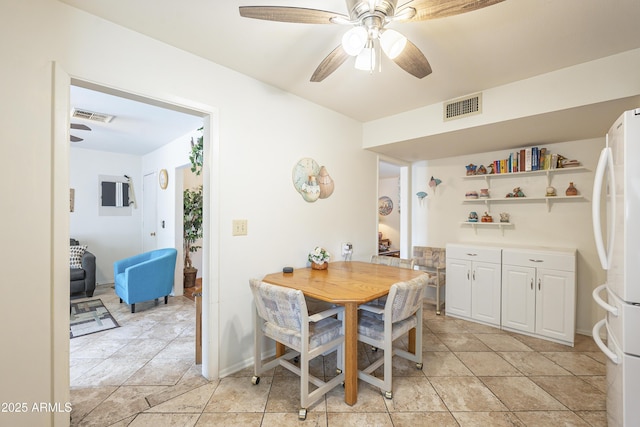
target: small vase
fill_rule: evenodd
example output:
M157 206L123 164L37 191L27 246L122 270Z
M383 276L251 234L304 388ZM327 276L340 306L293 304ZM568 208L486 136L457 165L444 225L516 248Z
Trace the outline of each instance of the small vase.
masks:
M574 186L573 182L570 182L569 186L566 190L565 194L567 195L565 196L576 196L578 193L578 191Z
M313 262L311 264L311 268L315 270L326 270L328 267L328 263L326 262L320 264Z

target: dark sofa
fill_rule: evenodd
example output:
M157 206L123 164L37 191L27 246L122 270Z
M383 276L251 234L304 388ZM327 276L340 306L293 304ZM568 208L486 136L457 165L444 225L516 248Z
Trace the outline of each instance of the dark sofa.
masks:
M95 255L88 251L84 251L81 262L82 268L70 268L70 293L71 295L83 293L88 297L92 297L96 286L96 259ZM79 241L75 239L70 239L70 246L79 245Z

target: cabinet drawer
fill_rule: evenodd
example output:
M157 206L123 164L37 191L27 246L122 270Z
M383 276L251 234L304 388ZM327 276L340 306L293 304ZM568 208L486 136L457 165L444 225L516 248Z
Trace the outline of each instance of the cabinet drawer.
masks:
M575 254L568 251L542 251L503 249L502 260L503 264L508 265L526 266L539 268L543 268L566 271L575 271Z
M478 261L496 263L501 263L501 248L495 247L469 246L450 244L446 246L446 258L452 258L473 261Z

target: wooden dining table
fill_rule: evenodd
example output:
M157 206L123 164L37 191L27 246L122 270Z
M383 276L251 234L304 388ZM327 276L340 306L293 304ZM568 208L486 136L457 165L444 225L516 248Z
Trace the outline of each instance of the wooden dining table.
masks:
M407 281L426 274L420 271L356 261L330 263L326 270L316 270L309 268L294 269L293 273L273 273L264 277L263 281L270 284L301 290L305 296L331 303L344 306L344 325L345 341L344 345L345 361L344 371L345 375L345 402L350 405L354 405L357 401L358 383L357 367L358 315L358 306L384 296L388 294L391 286L398 282ZM415 353L415 328L409 335L409 351ZM284 353L284 346L278 343L276 354L280 355Z

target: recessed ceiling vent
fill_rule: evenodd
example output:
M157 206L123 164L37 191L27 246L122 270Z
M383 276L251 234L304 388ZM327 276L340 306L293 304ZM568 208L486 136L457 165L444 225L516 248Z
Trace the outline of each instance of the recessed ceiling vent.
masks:
M102 113L99 113L86 110L78 109L74 108L72 114L72 118L78 118L95 121L105 123L109 123L115 116Z
M482 112L482 93L472 95L445 102L443 108L444 121L456 119L480 113Z

